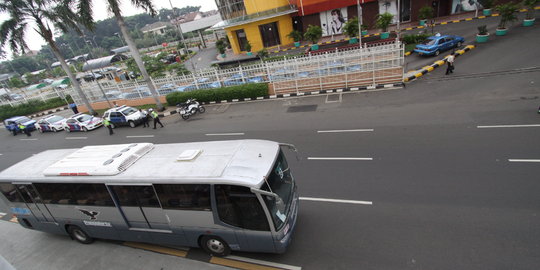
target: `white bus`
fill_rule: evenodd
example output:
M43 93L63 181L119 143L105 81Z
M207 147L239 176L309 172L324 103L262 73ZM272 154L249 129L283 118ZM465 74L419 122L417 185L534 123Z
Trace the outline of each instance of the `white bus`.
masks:
M141 143L97 146L89 146L77 149L46 150L14 165L0 173L0 190L12 206L11 211L25 228L67 235L84 244L91 243L94 238L144 242L157 244L200 247L212 255L225 256L232 250L256 252L283 253L290 242L298 211L298 196L296 184L280 146L287 146L295 150L294 146L261 140L236 140L207 142L164 144Z

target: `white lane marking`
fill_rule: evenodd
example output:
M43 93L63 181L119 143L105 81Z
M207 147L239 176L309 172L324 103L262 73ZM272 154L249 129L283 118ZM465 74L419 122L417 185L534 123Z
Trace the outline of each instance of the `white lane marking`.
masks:
M528 125L500 125L482 126L477 126L477 128L511 128L528 127L540 127L540 124L530 124Z
M22 141L34 141L39 140L37 138L35 139L19 139Z
M302 268L297 266L293 266L284 264L276 263L265 261L254 259L236 256L227 256L224 258L228 259L240 261L257 264L261 265L274 267L282 269L295 270L301 270Z
M64 139L71 140L78 140L87 139L87 137L67 137Z
M320 130L316 132L319 133L337 133L354 132L371 132L375 130L373 129L352 129L350 130Z
M301 200L310 201L329 202L339 203L358 204L367 205L371 205L374 203L370 201L349 200L334 199L322 198L302 197L298 198Z
M531 162L536 163L540 162L540 159L508 159L509 162Z
M365 161L369 161L373 160L373 158L357 157L309 157L306 159L311 160L356 160Z
M151 138L155 136L153 135L135 135L131 136L126 136L126 138Z
M211 133L207 134L204 135L208 136L241 136L246 134L244 133Z

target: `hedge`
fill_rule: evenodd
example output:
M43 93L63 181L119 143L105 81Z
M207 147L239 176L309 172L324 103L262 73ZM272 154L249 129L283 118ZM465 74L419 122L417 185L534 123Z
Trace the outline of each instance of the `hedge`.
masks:
M188 98L194 98L201 102L205 102L227 100L243 98L254 98L268 95L268 84L264 83L249 83L251 84L246 84L215 89L207 89L184 92L174 92L167 95L166 98L168 104L172 105L185 102Z
M36 100L31 100L26 103L14 106L8 105L4 105L0 106L0 117L1 121L9 118L15 116L23 116L32 114L38 112L67 105L64 99L57 97L59 98L53 98L46 101ZM72 102L72 98L68 95L66 97L69 102Z

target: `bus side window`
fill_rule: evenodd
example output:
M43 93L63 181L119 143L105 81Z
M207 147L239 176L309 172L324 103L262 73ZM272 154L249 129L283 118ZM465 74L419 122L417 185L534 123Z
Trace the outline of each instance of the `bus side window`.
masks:
M196 184L155 184L154 187L164 209L196 210L203 210L207 211L211 210L210 201L210 185Z
M5 183L0 183L0 190L8 200L8 201L13 202L23 202L23 201L19 194L17 193L16 188L13 184Z
M269 230L269 226L268 221L260 203L255 194L252 193L249 188L240 186L228 185L215 185L216 201L217 203L218 215L221 221L228 224L250 230L267 231Z

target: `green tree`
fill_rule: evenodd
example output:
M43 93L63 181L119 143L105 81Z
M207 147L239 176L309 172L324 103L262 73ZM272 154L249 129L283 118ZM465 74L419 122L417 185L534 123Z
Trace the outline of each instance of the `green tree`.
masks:
M54 39L53 32L51 25L65 32L70 28L80 30L78 26L79 20L75 13L70 10L67 5L61 5L57 2L52 0L17 0L15 1L4 1L0 2L0 11L9 14L9 19L3 22L0 26L0 47L8 44L11 50L15 53L24 52L28 47L24 39L28 25L36 25L31 29L36 31L48 44L70 79L74 88L81 98L86 106L93 115L95 112L88 100L82 91L79 84L74 75L69 68ZM69 4L69 0L64 3Z
M138 66L145 81L146 81L150 91L155 100L158 110L163 111L164 107L159 99L157 91L145 67L141 56L132 37L129 35L129 31L120 9L120 0L107 0L108 9L111 11L115 18L123 37L129 48L133 58ZM91 8L92 6L92 0L79 0L78 3L79 12L81 20L89 29L94 29L95 24ZM157 13L153 6L151 0L131 0L132 5L143 9L148 12L151 16L155 16Z
M20 77L13 77L8 80L8 86L11 88L21 88L27 85Z

